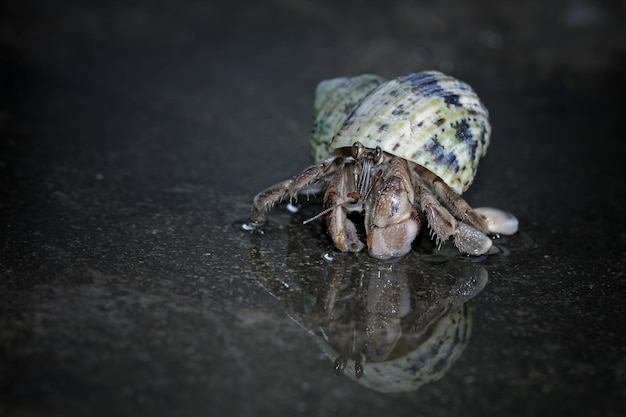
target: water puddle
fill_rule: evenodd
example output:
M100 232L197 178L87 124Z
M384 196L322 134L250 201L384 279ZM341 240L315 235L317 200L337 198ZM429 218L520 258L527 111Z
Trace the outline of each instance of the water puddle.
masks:
M281 302L287 315L299 326L311 335L311 339L329 360L329 371L349 378L366 387L381 392L400 392L413 391L430 382L440 379L454 364L463 352L470 338L473 319L472 307L466 303L477 296L487 285L489 275L485 267L487 256L477 257L462 256L452 245L444 245L439 251L426 239L416 243L413 251L406 256L392 261L381 261L369 257L366 252L355 254L338 252L334 249L321 221L303 226L299 220L308 218L310 209L305 205L296 214L278 213L277 218L265 225L262 233L251 232L250 259L254 278L261 287ZM508 252L501 247L498 257L505 257Z

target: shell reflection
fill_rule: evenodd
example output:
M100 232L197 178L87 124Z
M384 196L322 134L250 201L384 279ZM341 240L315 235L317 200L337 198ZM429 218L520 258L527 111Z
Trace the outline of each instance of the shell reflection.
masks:
M416 288L411 288L406 270L392 266L388 269L368 270L357 282L345 283L340 287L331 286L325 306L321 309L322 319L314 332L323 351L334 363L336 372L345 374L367 387L384 392L408 391L417 389L424 384L440 378L458 358L466 346L471 331L472 315L454 285L447 293L438 294L424 281ZM486 282L486 270L477 267L478 280L481 290ZM307 317L293 317L307 322L313 331L315 324ZM465 281L457 283L465 285Z
M271 260L268 251L253 247L252 260L257 270L257 280L267 291L283 302L288 316L312 335L325 355L329 358L336 373L345 375L362 385L380 392L397 392L417 390L421 386L442 377L463 352L470 336L472 324L472 311L465 303L479 293L487 284L488 272L479 264L458 258L434 265L417 256L408 256L394 263L385 263L366 257L336 253L322 255L317 262L306 261L291 265L289 255L279 263Z

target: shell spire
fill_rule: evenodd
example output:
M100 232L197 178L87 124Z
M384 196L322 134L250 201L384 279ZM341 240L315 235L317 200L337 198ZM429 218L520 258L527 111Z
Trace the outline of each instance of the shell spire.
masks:
M314 104L313 128L311 134L311 159L316 163L328 158L332 154L331 141L346 119L365 97L386 81L377 75L365 74L349 78L340 77L322 81L317 85Z

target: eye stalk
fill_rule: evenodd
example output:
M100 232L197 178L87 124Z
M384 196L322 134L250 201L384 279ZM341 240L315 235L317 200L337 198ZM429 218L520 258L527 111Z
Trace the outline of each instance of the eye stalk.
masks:
M364 145L360 142L358 141L353 144L351 152L352 157L356 160L358 160L363 156L365 149Z
M357 141L352 145L351 152L351 157L358 161L365 157L366 149L364 145L361 142ZM383 161L383 152L380 146L377 146L374 150L367 153L367 158L371 160L374 164L378 164Z
M375 164L379 164L382 161L383 157L383 152L379 145L378 145L373 153L373 160Z

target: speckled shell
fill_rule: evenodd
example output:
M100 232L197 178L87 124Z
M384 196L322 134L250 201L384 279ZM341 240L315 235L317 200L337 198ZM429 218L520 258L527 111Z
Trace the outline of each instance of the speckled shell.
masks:
M323 142L330 137L329 133L318 134L315 147L324 148L323 143L329 143L327 150L331 153L334 149L352 146L358 140L367 148L381 147L383 151L423 166L440 177L447 185L460 194L468 189L474 178L480 160L485 154L489 144L491 129L488 119L488 112L470 85L435 70L415 73L410 73L379 85L365 94L366 87L359 80L350 83L359 86L352 99L345 98L351 86L349 81L339 84L333 80L321 83L317 90L321 97L316 97L316 124L322 124L322 118L331 118L326 127L331 130L338 127L335 134L330 142ZM327 97L334 97L333 86L336 92L341 91L341 98L334 101L347 104L357 103L340 126L337 120L347 113L342 107L341 112L334 113L336 108L324 107L333 101Z
M332 149L330 145L333 138L349 115L366 96L387 80L375 75L365 74L349 78L342 77L326 80L319 83L316 89L314 105L313 127L311 135L311 156L315 164L331 156Z

